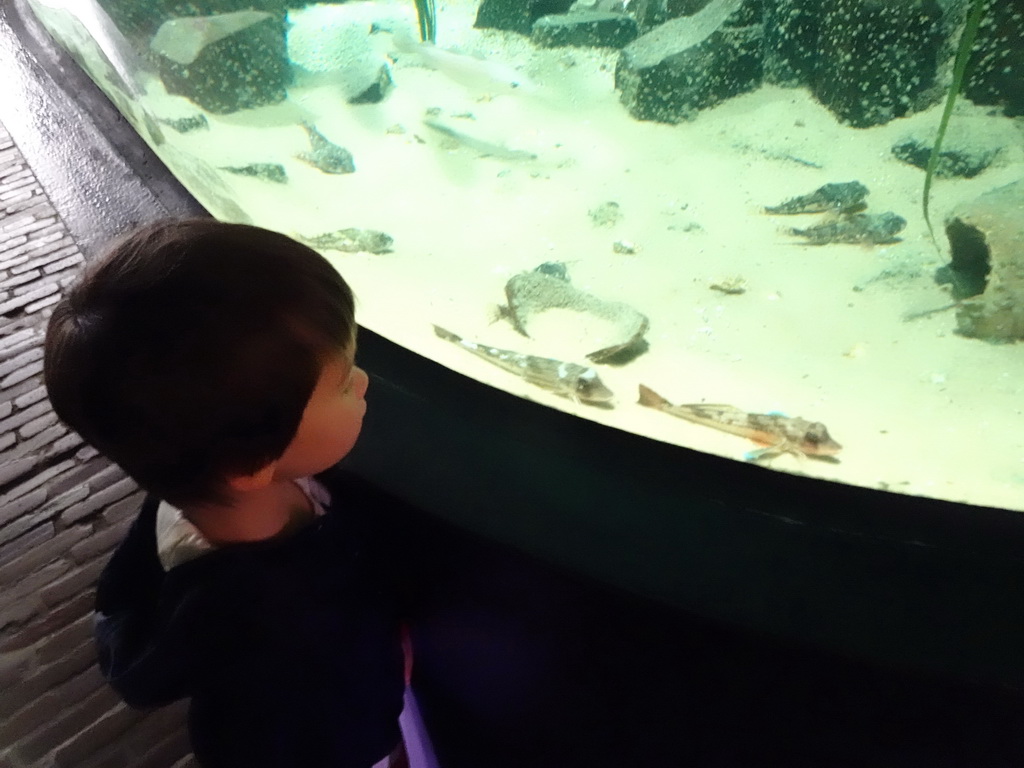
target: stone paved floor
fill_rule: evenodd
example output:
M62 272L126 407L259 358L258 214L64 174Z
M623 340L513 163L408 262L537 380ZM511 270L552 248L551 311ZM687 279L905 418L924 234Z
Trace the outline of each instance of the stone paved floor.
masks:
M46 398L43 382L43 340L48 313L80 271L85 259L18 148L0 124L0 768L26 768L30 766L133 766L159 768L188 763L180 706L145 714L127 709L103 683L96 666L91 633L92 590L99 573L142 498L136 485L58 421Z

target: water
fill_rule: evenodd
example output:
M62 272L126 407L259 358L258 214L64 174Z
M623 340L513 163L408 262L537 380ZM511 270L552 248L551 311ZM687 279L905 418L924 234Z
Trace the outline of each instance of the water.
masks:
M412 2L351 3L292 12L294 79L281 102L222 114L168 91L164 81L140 62L147 43L130 29L134 55L100 55L95 30L108 30L101 46L124 46L105 24L77 22L53 0L33 0L39 16L68 44L189 190L220 219L244 221L308 238L349 228L386 232L394 241L389 253L323 251L357 290L359 322L380 334L475 379L537 402L648 437L741 460L753 442L637 405L638 384L647 385L673 403L726 403L754 413L778 412L824 423L843 448L834 464L786 453L770 460L770 467L869 487L1024 510L1024 357L1018 344L994 344L958 335L955 310L929 312L953 301L933 273L950 259L941 223L957 206L1024 177L1024 122L992 107L959 100L945 144L999 149L989 169L969 179L938 179L932 187L931 215L941 242L933 246L921 212L922 171L895 158L890 149L908 136L933 137L941 109L936 93L931 106L868 128L845 126L806 89L764 85L674 124L637 120L623 107L614 79L620 51L610 48L539 48L518 32L474 28L477 2L450 0L437 8L437 50L416 49ZM612 410L579 404L537 388L435 337L432 323L489 345L586 364L586 334L606 334L602 318L565 318L565 307L540 316L532 339L519 334L500 310L509 278L551 260L565 263L573 286L606 301L624 302L650 319L646 350L624 364L595 366L617 399ZM908 221L895 243L809 245L789 230L813 225L824 215L770 216L762 210L830 183L855 181L869 188L868 212L893 212ZM297 157L311 149L304 121L353 156L355 172L327 174ZM393 84L382 101L353 105L347 101L377 78L386 63ZM280 165L287 182L219 170L255 164ZM180 133L169 121L201 117L207 124ZM484 58L442 59L449 49Z

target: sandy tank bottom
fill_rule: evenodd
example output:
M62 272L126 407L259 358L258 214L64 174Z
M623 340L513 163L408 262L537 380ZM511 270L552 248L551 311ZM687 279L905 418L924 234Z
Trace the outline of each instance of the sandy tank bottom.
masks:
M438 43L509 64L528 76L530 86L488 99L404 54L393 67L394 89L382 103L350 107L330 84L294 88L281 105L207 117L210 128L180 135L169 129L157 151L195 196L219 217L233 219L229 198L257 224L305 237L351 227L382 230L395 238L392 253L324 252L356 289L360 323L403 346L491 386L616 428L739 460L753 443L637 405L638 384L644 384L674 403L726 403L754 413L780 412L823 423L843 448L835 464L786 454L767 462L774 469L898 492L1024 510L1024 356L1019 345L994 345L956 335L953 310L905 319L952 302L932 275L949 257L940 224L952 206L1024 176L1024 124L961 101L953 125L966 136L1006 145L993 167L974 179L936 182L931 207L941 246L932 245L921 212L922 171L895 160L889 148L908 134L935 130L939 107L868 130L843 126L804 90L766 87L703 112L693 122L671 125L635 121L621 105L612 82L617 51L593 49L535 49L520 35L471 28L475 3L451 2L439 7ZM527 339L498 314L508 278L549 261L565 262L573 286L604 299L625 302L649 317L648 350L628 364L595 366L617 397L611 410L578 404L535 387L435 336L432 323L488 345L577 362L591 349L600 325L562 311ZM762 209L831 182L854 180L869 187L868 212L893 211L908 220L899 243L877 246L804 244L787 229L812 225L819 217L767 216ZM303 119L355 156L356 173L329 176L295 158L309 147ZM147 82L146 110L165 119L197 114L194 103L165 93L157 80ZM425 125L429 109L432 118L483 141L523 152L511 159L488 156ZM287 187L214 169L256 163L283 163L290 179ZM599 227L590 213L609 201L618 205L619 221ZM710 287L728 280L742 283L745 292L728 295Z

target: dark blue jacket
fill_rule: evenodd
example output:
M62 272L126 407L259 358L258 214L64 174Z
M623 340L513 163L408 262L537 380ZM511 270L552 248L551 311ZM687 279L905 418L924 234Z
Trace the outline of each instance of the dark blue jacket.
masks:
M191 696L189 730L195 755L202 765L217 768L367 768L390 752L399 741L398 719L404 686L398 603L388 575L392 571L385 523L388 499L357 479L334 471L320 477L333 495L327 514L287 538L227 546L164 572L157 558L155 529L158 500L150 497L100 577L97 593L96 633L101 671L114 688L132 707L153 707Z

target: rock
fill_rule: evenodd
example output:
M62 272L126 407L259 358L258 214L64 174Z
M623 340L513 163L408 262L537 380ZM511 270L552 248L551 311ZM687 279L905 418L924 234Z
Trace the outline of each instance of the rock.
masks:
M165 57L178 64L187 65L193 64L205 48L265 20L273 18L272 14L259 11L239 11L208 16L195 16L172 19L162 24L150 42L150 49L159 56Z
M1001 106L1006 116L1024 116L1024 47L1021 43L1024 38L1024 4L1019 2L992 2L988 4L980 25L971 58L968 64L966 85L964 95L977 104Z
M594 316L613 325L615 338L594 340L602 346L586 355L591 361L600 363L614 359L619 362L642 351L646 344L643 336L649 325L647 317L625 303L606 301L575 288L565 279L535 270L516 275L507 282L506 289L508 316L518 331L531 338L530 322L539 314L552 309L565 309Z
M567 13L572 5L574 0L482 0L478 10L474 26L478 28L493 28L513 31L529 35L533 25L539 18L546 15Z
M788 87L801 86L809 87L814 83L819 55L819 35L821 26L822 10L821 0L777 0L765 9L764 30L764 78L766 82Z
M232 13L174 19L164 23L153 39L151 47L157 61L160 76L168 92L187 98L210 112L221 114L283 101L291 78L291 71L286 50L284 16L258 11L238 11Z
M375 3L353 2L337 4L315 4L288 14L287 46L297 85L317 87L326 85L337 90L346 101L353 104L377 103L383 100L393 87L389 61L380 49L380 41L371 29L404 29L407 20Z
M545 262L535 267L533 271L542 274L550 276L565 281L569 281L567 266L565 262L557 261Z
M577 11L567 14L551 15L540 17L533 25L531 39L539 47L584 46L621 48L636 39L639 34L637 22L631 16L620 13L611 13L592 11Z
M642 28L647 30L675 18L694 15L713 3L715 0L633 0L628 7L630 12L636 17ZM762 0L749 0L744 5L744 11L728 22L735 26L744 26L762 22Z
M666 8L666 4L665 0L634 0L630 5L630 12L637 20L643 30L649 30L665 22L671 17Z
M812 89L816 98L842 121L854 127L867 127L884 123L912 112L922 98L933 98L936 66L947 40L946 20L937 0L834 0L823 5L818 42L818 61L815 67Z
M576 0L569 9L569 13L586 12L586 11L621 14L626 12L626 7L629 3L629 0Z
M308 4L305 0L103 0L102 6L125 36L131 39L147 40L153 36L165 21L182 17L203 16L239 11L260 10L283 16L288 8L295 8Z
M607 201L588 211L588 215L595 227L611 227L618 223L622 217L621 207L616 201Z
M949 148L940 151L934 174L938 178L973 178L986 169L999 152L998 149L989 148L985 149ZM932 149L933 143L912 139L907 139L893 146L891 150L893 155L900 160L923 170L927 168Z
M1006 342L1024 339L1024 219L1020 216L1024 207L1024 182L1018 181L990 191L956 208L946 219L945 230L950 244L951 270L962 278L974 277L976 283L983 282L983 289L977 296L961 301L957 308L957 329L963 336Z
M694 118L700 109L710 107L733 96L756 89L760 85L762 73L761 56L762 29L760 25L733 27L726 23L735 14L743 10L745 0L715 0L695 15L670 20L626 46L620 55L615 71L615 86L621 93L621 101L636 119L673 123Z
M385 65L381 65L376 80L372 82L364 90L349 98L347 103L354 104L361 104L378 103L382 101L392 89L394 84L391 74L390 66Z

